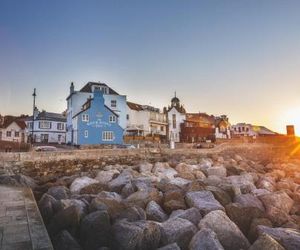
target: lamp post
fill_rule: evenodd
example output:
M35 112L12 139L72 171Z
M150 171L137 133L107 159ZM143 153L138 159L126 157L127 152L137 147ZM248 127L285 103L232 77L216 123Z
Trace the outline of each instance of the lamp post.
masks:
M36 88L34 88L34 91L32 95L33 97L33 113L32 124L31 139L31 143L33 146L34 138L34 128L35 112L35 104L36 92Z

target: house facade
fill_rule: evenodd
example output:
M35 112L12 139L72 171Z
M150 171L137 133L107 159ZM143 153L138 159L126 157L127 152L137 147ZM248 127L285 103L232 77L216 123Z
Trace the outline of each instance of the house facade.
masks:
M126 128L125 135L132 136L157 136L162 139L166 139L167 135L167 124L168 126L166 115L165 113L161 113L159 109L148 105L142 105L130 102L127 102L127 124Z
M78 145L86 145L109 144L109 145L116 144L123 144L123 134L124 130L119 124L119 115L111 109L105 104L104 95L102 91L95 89L93 94L93 98L88 98L82 107L81 111L80 111L72 117L73 123L73 144Z
M215 135L216 139L230 139L231 137L231 125L227 116L226 115L223 115L215 117Z
M126 128L127 121L126 117L127 113L126 95L120 95L114 90L104 83L94 82L89 82L78 91L76 91L73 83L71 83L69 96L67 98L67 132L66 141L71 144L75 144L75 132L77 124L77 120L73 117L81 111L83 106L86 102L88 98L93 98L95 91L102 91L104 99L104 104L108 107L114 112L118 115L118 121L120 126L124 129Z
M214 116L207 115L206 113L188 113L186 114L186 118L184 121L181 125L180 141L182 142L191 143L200 142L208 140L215 141L215 121Z
M165 112L167 116L168 130L168 139L171 141L176 142L180 142L181 126L181 124L185 122L186 116L186 111L183 106L183 105L180 104L180 101L178 97L177 98L175 93L175 95L171 101L171 105L164 109Z
M24 121L20 120L15 120L3 125L1 129L0 127L0 141L4 141L17 142L23 143L27 141L26 130L26 124Z
M231 131L234 137L250 137L265 136L269 136L276 135L276 133L267 128L263 126L258 126L250 124L244 123L240 123L236 124L231 127Z
M34 123L32 116L27 118L25 122L26 122L26 137L30 143L33 134L33 142L40 143L56 143L61 144L66 142L66 118L64 114L47 112L45 111L40 111L35 107L34 116Z

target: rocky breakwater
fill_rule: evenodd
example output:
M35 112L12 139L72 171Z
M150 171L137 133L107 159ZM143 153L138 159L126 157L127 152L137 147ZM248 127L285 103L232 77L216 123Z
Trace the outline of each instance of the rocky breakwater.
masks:
M142 249L184 249L233 250L248 249L252 250L267 249L282 249L293 250L300 249L300 160L290 160L285 162L255 161L236 155L223 155L219 154L195 159L179 158L157 163L140 162L132 166L122 165L109 165L94 173L54 178L48 183L40 179L38 185L28 177L21 176L1 177L0 182L27 185L31 185L40 197L38 204L55 249L63 250L68 249L98 250L111 249L121 250Z

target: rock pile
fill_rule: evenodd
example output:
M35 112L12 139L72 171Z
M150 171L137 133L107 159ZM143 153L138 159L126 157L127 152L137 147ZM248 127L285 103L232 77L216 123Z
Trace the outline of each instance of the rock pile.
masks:
M194 159L170 159L169 161L152 163L144 162L131 166L124 165L106 166L96 173L58 178L35 188L40 198L38 204L55 248L60 250L71 249L96 250L103 249L129 250L140 249L183 249L232 250L249 249L253 250L264 249L282 249L293 250L300 249L300 173L300 160L291 160L284 162L270 162L247 159L238 155L213 155Z

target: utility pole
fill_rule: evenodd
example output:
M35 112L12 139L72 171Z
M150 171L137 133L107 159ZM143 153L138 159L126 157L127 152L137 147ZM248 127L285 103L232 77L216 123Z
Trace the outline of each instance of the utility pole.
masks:
M33 146L34 138L34 129L35 113L35 104L36 92L36 88L34 88L34 91L32 95L33 97L33 113L32 124L31 139L31 143Z

